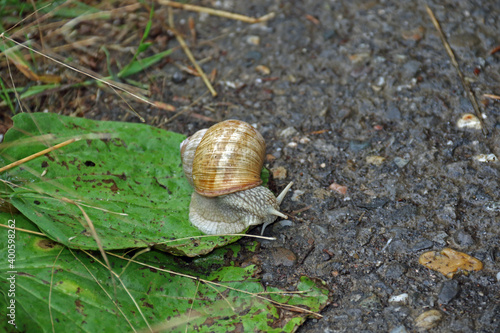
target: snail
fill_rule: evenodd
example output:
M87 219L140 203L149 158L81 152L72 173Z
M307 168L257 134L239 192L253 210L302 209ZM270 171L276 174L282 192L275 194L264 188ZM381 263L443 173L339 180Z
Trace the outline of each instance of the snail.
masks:
M263 224L262 234L267 226L275 221L278 216L287 220L287 216L279 211L279 206L292 185L292 181L276 198L268 188L261 186L262 182L260 175L263 165L265 153L265 142L261 134L246 122L235 120L227 120L214 125L208 129L202 129L182 142L180 146L184 173L195 191L192 195L189 212L189 221L205 234L225 234L240 233L250 226Z

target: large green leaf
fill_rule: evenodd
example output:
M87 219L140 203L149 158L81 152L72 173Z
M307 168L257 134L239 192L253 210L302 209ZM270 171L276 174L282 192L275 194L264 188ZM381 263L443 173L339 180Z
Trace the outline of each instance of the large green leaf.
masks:
M210 252L214 248L235 241L238 237L213 236L199 238L203 234L188 221L188 209L192 190L182 171L179 150L179 144L186 136L140 124L99 121L41 113L15 115L13 128L8 131L0 151L0 165L16 161L71 138L81 137L82 139L0 174L0 178L12 182L13 192L2 194L20 211L40 228L49 237L71 248L98 249L89 222L93 224L104 249L117 249L154 246L178 255L194 256Z
M8 254L8 243L11 238L11 251L15 256L15 261L9 263L6 258L0 262L0 315L5 319L7 307L14 299L16 330L26 332L129 332L139 330L149 331L148 326L158 331L179 332L226 332L230 331L249 332L293 332L312 312L318 312L328 303L328 290L321 284L305 277L297 284L297 293L285 292L277 289L266 290L277 294L268 294L257 278L257 268L253 265L245 267L226 267L222 265L234 260L241 246L236 244L216 250L208 255L193 260L189 263L165 253L153 251L138 256L133 263L108 253L111 266L115 274L114 282L108 269L99 262L100 256L76 250L71 250L44 237L13 229L0 228L0 251ZM38 231L36 226L22 216L0 213L0 221L22 229ZM3 320L0 329L9 332L16 331L12 325ZM290 306L300 305L304 311L293 311ZM266 297L274 298L273 304ZM178 272L185 275L174 274L170 271Z

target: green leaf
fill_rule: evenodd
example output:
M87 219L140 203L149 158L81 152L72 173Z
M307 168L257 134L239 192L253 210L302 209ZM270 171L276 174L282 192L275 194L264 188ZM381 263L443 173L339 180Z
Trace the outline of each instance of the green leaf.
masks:
M153 44L149 42L147 43L141 43L138 48L138 53L141 53L147 50L147 49Z
M0 261L0 308L2 317L13 299L15 303L15 322L19 331L30 332L127 332L141 330L149 331L148 326L159 331L178 332L226 332L235 330L245 332L293 332L310 314L305 311L318 312L328 303L327 288L304 276L296 288L303 293L295 294L277 289L267 290L277 292L269 295L256 277L258 269L253 265L245 267L226 267L222 266L227 259L234 258L239 246L234 245L219 249L210 254L187 263L170 255L154 251L142 254L131 263L119 253L120 258L107 253L115 274L114 284L107 269L94 254L69 249L42 236L18 230L0 228L0 251L6 254L10 252L16 256L12 265L6 260ZM38 231L35 225L22 216L0 213L0 219L3 223L27 230ZM5 332L15 331L5 319L0 326ZM300 305L308 310L303 311L290 311L291 305ZM280 304L271 303L267 298L279 299Z
M136 59L130 63L118 73L118 77L123 78L130 76L139 72L153 65L158 62L165 57L169 55L173 51L170 49L164 51L149 57L142 59Z
M152 26L154 15L154 4L152 4L148 21L144 31L143 35L141 39L141 44L143 44L148 37Z
M145 42L149 35L152 26L154 15L154 6L152 6L150 12L149 18L142 37L140 44L137 49L132 60L118 73L118 77L125 78L138 72L142 71L147 68L154 64L163 58L171 53L171 50L167 50L160 53L144 59L138 61L138 56L145 51L153 44L149 42Z
M179 144L186 136L141 124L95 121L52 114L37 113L25 114L13 116L14 126L6 133L4 142L0 147L0 165L5 165L36 153L56 144L72 138L82 139L0 174L0 178L13 183L13 193L6 197L12 204L52 239L71 248L98 249L96 241L92 236L90 220L105 250L153 246L178 255L195 256L207 253L218 247L233 242L240 238L235 236L208 236L200 238L203 234L188 221L188 210L192 190L182 171L179 149Z

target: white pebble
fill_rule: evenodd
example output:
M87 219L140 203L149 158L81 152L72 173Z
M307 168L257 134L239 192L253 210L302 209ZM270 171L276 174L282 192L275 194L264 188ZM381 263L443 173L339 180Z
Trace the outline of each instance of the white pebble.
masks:
M301 144L305 144L310 142L311 140L307 137L302 137L299 141Z
M305 193L305 191L301 190L295 190L293 193L291 200L294 201L299 201L299 197Z
M481 154L474 156L473 159L479 162L497 162L498 160L497 156L494 154Z
M408 295L407 293L403 293L403 294L391 296L389 299L389 302L392 303L402 303L406 304L406 303L408 299Z
M481 129L481 123L479 119L474 115L470 113L465 113L467 114L463 114L457 122L457 127L460 128L467 128L474 129L478 130Z
M247 36L246 41L248 44L253 45L259 45L260 43L260 38L259 36L251 35L249 36Z

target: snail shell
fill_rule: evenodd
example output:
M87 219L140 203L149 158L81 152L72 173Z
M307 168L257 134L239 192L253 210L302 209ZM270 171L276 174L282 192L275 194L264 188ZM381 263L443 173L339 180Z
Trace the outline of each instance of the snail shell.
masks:
M183 141L180 146L182 165L183 163L183 170L190 184L194 187L193 179L192 175L194 155L199 144L208 129L203 129L198 131L194 134Z
M207 234L239 233L252 225L264 224L262 231L279 216L283 218L288 217L279 211L279 206L292 184L291 182L277 198L269 189L258 185L262 183L260 176L265 154L265 142L261 134L250 125L244 122L236 120L226 120L207 129L201 130L181 143L181 155L184 171L188 180L195 189L191 200L189 218L191 223Z
M262 183L260 176L263 165L265 153L265 142L261 134L250 125L244 122L236 120L227 120L210 127L205 133L199 143L194 155L192 170L192 179L196 192L204 196L213 197L231 193L256 187ZM198 141L197 136L193 142Z

